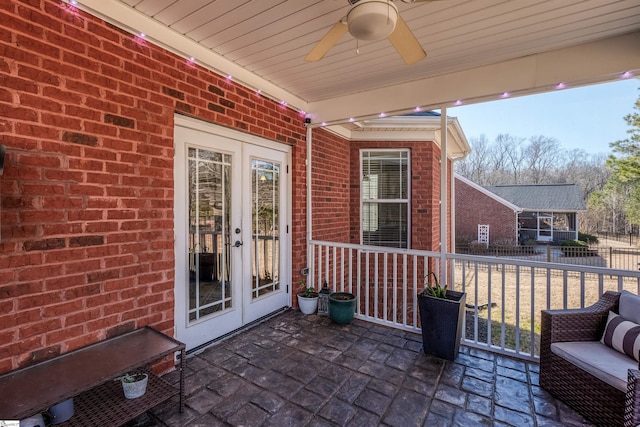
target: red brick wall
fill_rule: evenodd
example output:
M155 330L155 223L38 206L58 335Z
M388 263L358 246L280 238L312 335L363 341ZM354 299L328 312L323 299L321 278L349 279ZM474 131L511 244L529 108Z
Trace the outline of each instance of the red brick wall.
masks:
M292 240L294 254L304 254L304 184L305 130L299 114L160 48L55 0L0 0L0 142L8 147L4 173L0 180L1 209L0 278L0 373L85 345L129 329L150 325L169 334L173 333L174 242L173 237L173 119L175 111L294 146L292 172L294 190Z
M439 203L440 193L440 151L436 143L414 142L383 142L375 141L363 142L359 141L351 143L350 159L351 163L351 193L350 198L351 210L350 233L350 242L360 244L360 149L380 149L385 148L410 149L411 167L411 249L439 251L440 227L440 207ZM451 199L449 194L449 206Z
M350 210L350 157L349 141L335 135L324 129L318 128L313 131L312 141L313 149L312 153L313 159L312 168L313 210L313 239L348 243L349 239L349 219L352 214Z
M466 240L477 240L478 234L478 224L489 224L489 235L490 243L503 242L507 241L512 242L516 240L516 218L517 214L510 208L472 187L457 178L455 184L455 188L456 196L455 200L456 206L456 237Z

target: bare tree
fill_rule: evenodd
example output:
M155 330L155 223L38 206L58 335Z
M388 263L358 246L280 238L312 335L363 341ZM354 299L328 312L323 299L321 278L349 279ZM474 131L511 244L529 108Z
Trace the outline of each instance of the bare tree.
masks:
M540 135L531 137L526 145L524 149L524 161L527 168L528 181L533 184L538 184L545 183L545 178L547 178L550 171L558 166L562 156L562 151L558 140L550 137L545 137Z

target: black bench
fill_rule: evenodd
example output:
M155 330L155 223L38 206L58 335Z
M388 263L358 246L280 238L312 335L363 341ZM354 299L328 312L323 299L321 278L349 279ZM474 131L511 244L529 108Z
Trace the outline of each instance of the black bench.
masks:
M184 387L185 345L149 327L145 327L97 343L0 376L0 420L19 420L45 411L50 407L74 396L75 416L59 426L115 426L122 425L179 393L180 413L184 408ZM135 399L125 399L121 384L112 380L128 372L143 370L150 375L145 395ZM147 369L151 363L180 351L179 365L180 381L179 390Z

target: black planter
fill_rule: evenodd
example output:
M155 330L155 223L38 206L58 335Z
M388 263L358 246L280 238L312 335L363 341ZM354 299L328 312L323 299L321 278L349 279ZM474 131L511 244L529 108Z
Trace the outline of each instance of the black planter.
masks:
M458 353L464 321L464 310L466 297L466 293L454 291L447 291L446 298L437 298L430 296L424 296L418 293L418 299L423 341L423 347L425 354L429 354L447 360L454 361Z

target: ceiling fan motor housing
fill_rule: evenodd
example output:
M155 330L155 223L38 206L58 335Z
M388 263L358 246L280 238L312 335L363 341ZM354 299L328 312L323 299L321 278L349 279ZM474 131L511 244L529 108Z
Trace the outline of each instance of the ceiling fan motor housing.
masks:
M384 39L390 35L395 28L398 16L398 8L390 1L386 0L360 0L350 10L347 15L347 20L349 32L353 37L359 40L375 41Z

